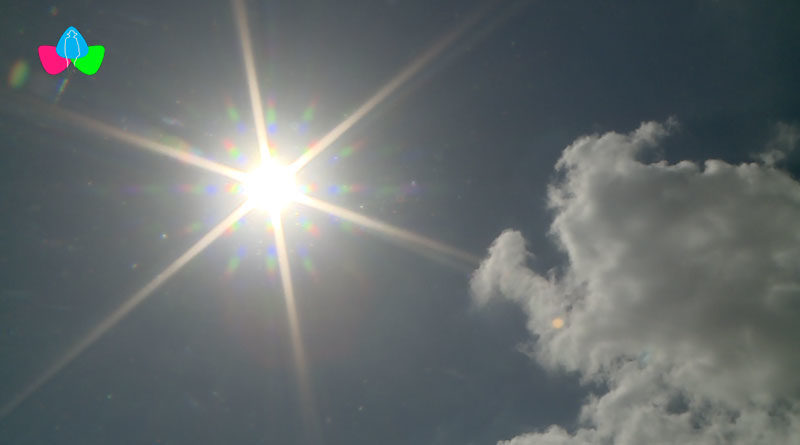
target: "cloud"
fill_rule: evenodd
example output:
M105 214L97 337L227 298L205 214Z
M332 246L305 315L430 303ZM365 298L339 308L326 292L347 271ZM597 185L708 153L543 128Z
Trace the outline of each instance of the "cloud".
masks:
M800 330L800 183L768 163L731 164L710 159L701 166L689 161L644 163L636 158L668 135L675 122L663 124L648 122L630 134L611 133L582 137L566 148L556 166L560 178L550 186L549 199L554 215L550 234L570 259L562 271L541 275L527 267L528 251L521 233L508 230L499 236L471 281L474 298L479 304L500 297L517 302L525 310L531 335L530 354L549 370L578 371L585 381L599 381L607 391L587 399L574 432L557 426L502 442L513 445L682 443L687 444L757 444L800 443L800 354L796 354Z
M794 150L800 141L800 129L796 126L780 122L775 126L773 138L767 145L766 149L755 155L755 159L760 159L766 166L773 166L787 158L790 153Z

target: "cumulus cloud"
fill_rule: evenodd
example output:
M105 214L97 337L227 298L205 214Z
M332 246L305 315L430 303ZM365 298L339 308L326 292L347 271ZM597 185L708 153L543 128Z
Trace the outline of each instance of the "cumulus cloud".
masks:
M473 295L480 304L498 296L515 301L526 311L531 336L530 355L551 370L578 371L585 381L598 381L607 391L590 397L582 408L577 429L568 431L558 425L502 442L515 445L680 443L685 444L767 444L800 443L800 354L796 353L800 336L800 184L768 162L735 165L708 159L702 166L688 161L643 163L640 155L668 135L675 122L662 123L646 123L630 134L609 133L581 138L565 149L556 167L560 177L549 189L549 201L554 213L551 234L570 260L561 272L542 275L526 266L529 253L521 233L512 230L501 234L471 281Z

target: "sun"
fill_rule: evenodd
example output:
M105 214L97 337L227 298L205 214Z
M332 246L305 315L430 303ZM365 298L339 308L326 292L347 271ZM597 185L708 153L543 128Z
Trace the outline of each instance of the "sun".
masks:
M279 213L299 195L294 173L291 169L274 161L268 160L248 174L243 184L244 192L247 197L249 205L253 208Z

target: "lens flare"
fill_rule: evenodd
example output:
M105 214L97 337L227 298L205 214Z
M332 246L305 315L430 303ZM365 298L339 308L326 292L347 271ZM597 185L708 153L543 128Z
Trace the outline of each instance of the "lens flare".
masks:
M269 275L279 274L286 305L291 343L307 442L321 443L321 435L300 327L286 240L281 220L281 210L293 201L327 213L352 229L354 225L371 230L403 245L435 258L450 257L473 269L479 265L480 259L470 253L435 240L309 196L318 186L313 183L299 188L295 181L295 174L331 145L342 135L437 58L484 15L486 9L478 10L409 64L349 116L319 140L312 143L304 153L288 167L273 162L268 136L278 131L274 99L268 99L266 114L262 102L244 0L232 0L235 20L238 29L256 134L262 165L250 174L203 157L181 140L154 140L62 108L28 103L28 109L38 109L45 115L136 148L158 154L207 171L217 173L234 181L221 188L230 194L245 193L248 199L220 223L212 228L183 254L95 327L9 402L0 407L0 419L4 418L91 346L215 240L221 236L235 232L243 224L243 218L253 209L269 210L275 245L268 248L266 264ZM28 73L22 61L13 66L8 82L11 88L21 88ZM94 74L104 54L99 46L95 63L74 62L75 66L86 74ZM203 188L195 184L178 188L182 192L215 194L221 189L214 185ZM230 158L240 163L246 162L241 152L231 140L223 143ZM363 191L360 185L338 185L328 190L335 195ZM234 274L245 254L243 249L229 260L226 274ZM301 127L313 120L317 102L313 102L303 111ZM345 147L332 158L333 162L351 156L361 145ZM226 105L229 120L241 123L239 111L229 99ZM313 277L315 273L314 265L309 256L303 254L303 267ZM197 221L183 229L187 234L199 231L203 225ZM402 196L418 192L414 181L401 191ZM301 227L316 236L317 227L306 220ZM42 51L58 52L58 48L40 47L40 58L45 63ZM61 82L56 103L68 84L68 79ZM52 67L60 72L68 65L68 58L64 64ZM553 323L558 329L565 323L558 317ZM81 52L89 62L91 47ZM133 187L129 193L140 193L145 188ZM138 269L138 263L133 263L130 269ZM57 14L57 8L53 7L50 14ZM4 106L9 101L0 99ZM170 126L172 120L163 120Z

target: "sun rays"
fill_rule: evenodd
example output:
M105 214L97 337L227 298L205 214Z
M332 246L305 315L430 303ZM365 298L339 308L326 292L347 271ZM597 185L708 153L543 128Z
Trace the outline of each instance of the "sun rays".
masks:
M176 160L181 163L233 179L243 186L247 199L161 272L104 319L12 399L0 408L0 420L9 414L92 345L219 237L230 227L253 210L260 209L267 211L273 227L282 289L286 307L293 358L303 413L308 433L313 436L319 434L300 323L296 304L288 253L282 221L281 210L290 203L295 203L327 213L428 253L446 257L471 267L477 265L479 260L476 256L438 241L329 203L301 192L294 181L294 176L326 149L337 139L444 51L478 20L477 14L472 15L409 64L366 101L349 117L329 131L321 140L288 166L278 166L270 157L270 148L245 7L241 0L232 0L234 16L241 45L244 69L254 120L260 163L254 171L247 172L174 148L77 113L50 106L32 105L44 114L96 134L104 138L124 143L132 147Z
M266 160L270 157L268 140L261 96L256 73L250 31L246 16L245 7L242 0L232 0L235 20L239 33L239 37L242 49L243 59L249 94L254 120L259 152L261 157L262 162Z

